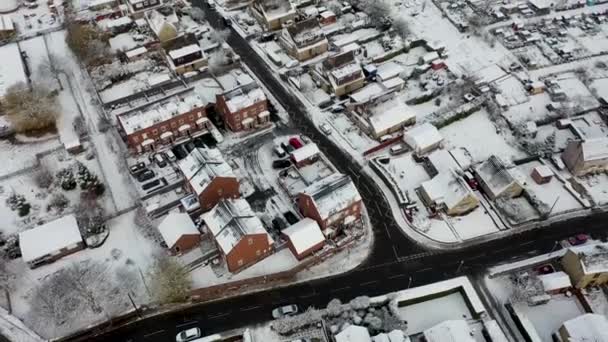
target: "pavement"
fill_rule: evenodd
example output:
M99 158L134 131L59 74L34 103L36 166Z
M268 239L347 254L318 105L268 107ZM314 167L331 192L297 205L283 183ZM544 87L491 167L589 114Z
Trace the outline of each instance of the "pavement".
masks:
M291 117L293 128L309 136L341 172L350 175L355 182L367 207L374 234L374 247L366 261L355 270L339 275L268 290L199 304L174 312L169 312L146 318L124 326L117 327L106 333L82 339L88 341L147 341L172 341L179 331L196 326L200 327L206 335L271 320L271 310L281 305L296 303L303 309L310 306L323 307L333 298L340 298L343 302L362 295L374 296L464 275L475 275L480 273L486 266L513 259L545 253L560 247L555 242L579 232L606 232L605 224L608 214L601 214L559 222L541 230L532 230L459 251L427 251L405 236L394 220L389 206L374 182L363 173L358 165L314 127L303 110L304 106L273 77L261 59L240 36L232 31L228 43L284 107ZM223 20L215 12L207 11L206 5L199 0L195 0L193 5L202 6L206 10L208 21L217 29L223 28Z

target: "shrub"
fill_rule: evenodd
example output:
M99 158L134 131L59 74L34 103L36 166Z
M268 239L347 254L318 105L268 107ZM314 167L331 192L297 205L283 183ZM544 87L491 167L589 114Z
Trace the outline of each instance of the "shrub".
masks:
M58 115L56 98L55 94L48 89L41 86L34 86L30 89L25 83L18 83L8 88L3 102L3 108L6 112L8 118L17 133L28 133L34 131L40 131L55 127L56 120Z
M36 173L34 178L36 185L40 187L41 188L46 189L50 187L52 185L54 178L51 172L45 167L41 167Z

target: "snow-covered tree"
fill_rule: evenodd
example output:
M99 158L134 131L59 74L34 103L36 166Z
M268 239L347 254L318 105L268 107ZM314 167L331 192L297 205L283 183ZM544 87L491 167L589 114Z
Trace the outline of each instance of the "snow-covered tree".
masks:
M369 308L370 304L370 298L367 296L360 296L351 300L349 303L352 309L357 310L365 310Z
M78 59L87 64L100 65L109 56L109 49L107 43L109 37L94 24L76 22L76 21L67 20L66 27L66 43L70 49Z
M192 286L192 280L190 275L186 269L174 259L164 255L157 255L154 263L149 274L152 294L159 303L163 304L185 302L189 297L190 290Z
M40 165L38 169L34 175L34 180L37 186L43 189L45 189L49 188L52 184L54 180L54 178L52 174L46 165L42 164L43 165Z
M98 176L91 172L83 163L77 162L76 166L77 168L77 181L80 186L81 190L86 193L86 195L91 197L96 198L102 195L105 191L105 185L99 180Z
M64 211L69 205L70 201L69 200L64 194L60 193L54 193L51 197L47 206L47 211L53 210L53 209L60 213Z
M312 307L303 313L295 316L285 317L275 321L272 324L272 329L278 333L282 335L287 335L297 331L308 326L318 323L322 320L322 312Z
M402 17L398 17L393 23L393 27L395 31L400 38L405 41L411 35L411 31L408 22Z
M28 215L32 206L28 202L23 195L13 193L6 199L6 203L9 208L14 211L17 211L17 214L21 217Z
M340 300L338 299L333 299L328 303L327 308L327 315L331 317L336 317L341 315L343 311L343 306Z
M71 168L64 168L57 172L56 177L62 189L66 191L72 190L76 188L77 184L76 179L73 172Z
M223 49L219 49L219 50L212 52L209 57L208 67L210 72L217 75L222 73L229 68L230 59L228 57L227 53Z

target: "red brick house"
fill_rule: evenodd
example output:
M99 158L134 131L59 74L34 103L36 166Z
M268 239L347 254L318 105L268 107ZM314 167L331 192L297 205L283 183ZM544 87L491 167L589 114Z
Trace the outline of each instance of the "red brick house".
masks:
M309 218L305 218L282 231L281 233L287 241L289 249L298 260L301 260L324 247L325 243L325 237L321 231L317 222Z
M290 157L295 165L299 168L313 163L319 158L320 152L317 145L311 142L295 150L290 153Z
M333 11L327 10L319 14L319 21L322 26L324 26L334 24L337 22L337 18L336 14Z
M158 227L158 229L172 255L177 255L188 251L199 245L201 239L201 235L191 218L187 213L170 212L165 218Z
M338 172L311 185L302 191L298 196L297 201L299 209L303 216L313 219L318 223L322 230L332 227L338 228L344 225L348 225L359 220L361 216L362 204L361 196L349 177Z
M233 89L217 95L216 104L216 109L223 119L227 127L231 130L235 132L252 129L270 124L270 115L268 111L268 102L266 96L260 87L254 83L247 85L243 85Z
M127 113L121 114L117 117L120 131L126 141L129 148L138 153L153 150L164 144L169 145L181 137L187 137L197 132L209 129L211 123L207 117L206 108L208 103L192 90L169 98L163 101L144 108L139 108Z
M254 213L246 200L242 199L230 199L220 201L213 209L201 216L207 231L210 237L214 241L226 263L227 267L230 272L236 272L259 261L272 253L274 241L264 227L261 221Z
M202 211L207 211L214 207L221 199L234 199L240 196L239 182L230 166L224 159L218 149L196 148L185 158L178 162L178 166L185 179L186 188L198 197L199 204Z

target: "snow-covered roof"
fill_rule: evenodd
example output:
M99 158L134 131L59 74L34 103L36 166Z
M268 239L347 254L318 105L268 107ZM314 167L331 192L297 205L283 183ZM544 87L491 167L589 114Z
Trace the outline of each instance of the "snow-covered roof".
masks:
M125 52L126 57L128 58L132 58L144 54L148 51L146 47L144 46L142 46Z
M169 56L174 60L199 52L203 52L202 51L201 47L197 44L190 44L174 50L169 51Z
M579 341L608 342L608 320L605 315L588 313L562 323L567 332L571 341Z
M226 199L221 201L210 211L200 216L207 227L224 254L228 255L244 236L258 234L266 234L270 244L274 241L268 234L261 221L252 210L249 204L245 199L240 198L238 199Z
M163 220L158 227L158 229L168 247L172 248L181 237L185 235L200 235L200 234L190 216L186 213L170 212Z
M461 167L453 156L453 152L460 151L459 149L455 150L448 151L443 149L439 149L432 152L428 155L429 162L438 173L450 171L450 170L459 171L463 169Z
M311 197L314 201L321 217L325 219L338 212L348 207L354 203L361 200L361 196L353 183L349 177L340 173L335 173L305 188L302 192Z
M329 10L327 10L319 14L320 16L321 17L325 19L330 18L336 16L336 15L333 11Z
M233 113L245 108L255 105L255 104L266 100L267 98L265 94L261 88L256 85L244 85L228 91L221 95L226 99L226 105L231 113Z
M107 5L111 5L116 3L116 0L93 0L88 3L88 8L98 7Z
M515 178L498 157L492 155L490 158L475 168L476 173L492 191L493 193L497 195L501 194L503 190L512 184L517 182Z
M197 195L203 192L212 180L217 176L228 177L235 177L232 169L229 164L225 161L221 153L218 149L202 148L195 148L187 157L178 162L180 170L189 184Z
M447 320L431 328L424 331L424 336L427 342L475 342L475 339L471 336L472 332L467 322L463 320Z
M404 134L404 141L412 148L417 151L423 151L432 146L442 142L443 138L435 126L429 123L424 123L408 130Z
M12 43L0 47L0 65L0 98L4 96L8 88L13 85L20 82L26 83L27 81L24 68L19 49L16 43Z
M9 12L15 10L17 7L18 9L19 4L18 0L3 0L1 1L0 2L0 12Z
M358 103L363 103L367 102L372 98L384 92L386 90L378 83L371 83L358 90L351 94L349 96L353 102Z
M571 247L570 250L578 255L585 274L602 273L608 273L608 243L602 243L600 244L593 244Z
M394 330L388 333L382 333L372 337L373 342L408 342L410 341L409 337L406 336L403 331L399 330Z
M34 261L47 255L55 253L59 251L63 248L67 248L83 241L79 229L75 216L70 214L55 220L28 230L24 231L19 234L19 243L23 260L26 262Z
M354 62L344 65L334 69L330 72L333 77L336 81L339 85L343 79L347 79L348 77L353 75L362 73L362 70L358 62L354 61Z
M471 189L462 178L459 177L450 170L446 171L442 171L432 179L421 184L422 189L427 195L431 201L438 205L445 204L448 210L453 208L460 204L465 199L470 196L475 196Z
M392 61L389 62L388 62L378 66L376 75L383 81L385 81L392 78L397 76L404 71L404 67Z
M554 175L554 173L550 167L546 165L542 164L544 165L540 165L534 168L534 171L540 176L544 178L546 177L550 177Z
M322 242L326 240L321 231L317 222L309 218L305 218L300 221L283 230L282 233L288 237L297 253L300 254Z
M107 23L107 27L110 28L125 26L130 24L134 21L129 17L127 16L123 16L112 20Z
M149 25L153 32L158 36L163 29L168 26L176 32L178 31L179 19L174 10L166 15L157 10L152 10L145 13Z
M311 142L291 152L291 156L296 163L307 160L308 159L316 156L321 152L316 144Z
M547 292L566 288L573 286L572 285L570 278L564 271L560 271L552 273L539 275L538 277L542 284L545 291Z
M189 91L188 92L176 95L166 99L161 102L118 116L118 119L121 123L124 130L127 135L132 134L138 131L168 120L177 115L183 114L192 111L193 109L206 106L208 103L201 98L195 91Z
M554 1L555 0L528 0L529 3L538 9L549 9L553 5Z
M12 20L10 16L8 15L0 15L0 31L14 31L14 25Z
M491 342L507 342L509 341L506 336L505 334L499 325L496 320L491 320L489 321L485 321L484 324L485 329L490 337Z
M370 105L369 110L371 115L369 118L369 122L375 133L378 133L402 124L415 120L416 116L414 112L403 102L394 97L386 101L379 101Z
M351 325L335 336L336 342L372 342L371 338L367 328L355 325Z
M589 161L607 159L608 157L608 138L605 137L601 138L589 139L582 142L581 143L582 152L584 161Z

